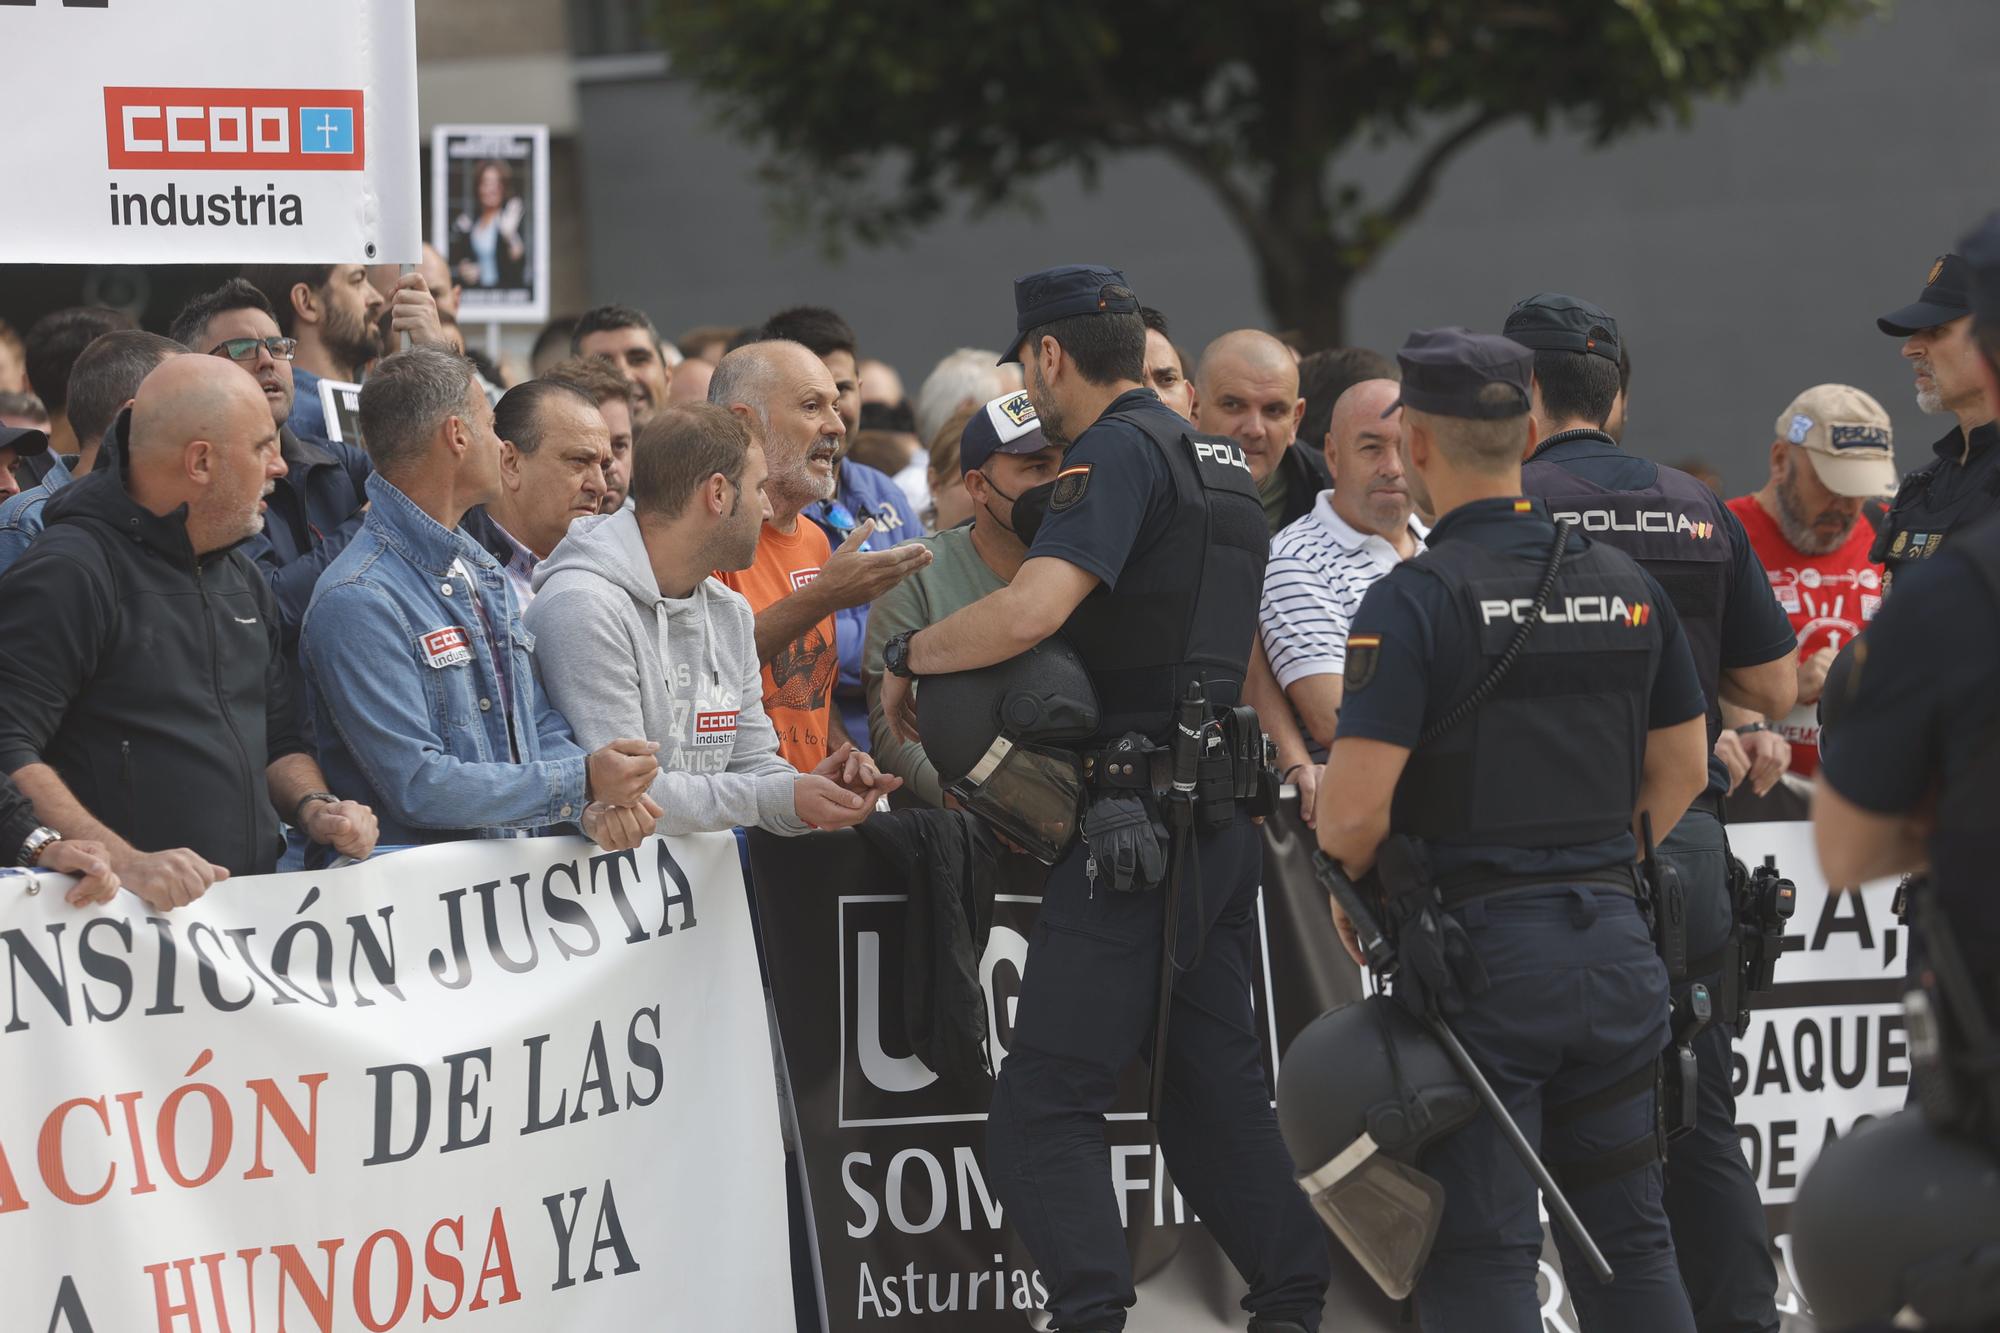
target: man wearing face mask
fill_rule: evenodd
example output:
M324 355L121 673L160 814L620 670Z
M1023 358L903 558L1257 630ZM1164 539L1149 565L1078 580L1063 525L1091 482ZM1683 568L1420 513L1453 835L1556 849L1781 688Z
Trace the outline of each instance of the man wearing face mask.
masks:
M1934 447L1936 459L1905 477L1870 553L1870 559L1886 564L1885 590L1906 565L1934 556L1948 533L2000 509L2000 428L1995 428L1996 405L1988 391L1972 329L1969 268L1961 256L1949 252L1934 260L1919 300L1876 320L1882 333L1905 339L1900 354L1912 365L1918 405L1925 413L1954 415L1958 422Z
M975 511L971 525L954 527L920 540L933 554L933 563L890 590L875 603L869 619L863 670L867 692L869 727L877 764L886 772L902 777L912 801L936 808L946 803L939 776L921 745L896 736L880 703L883 647L890 637L930 625L1009 583L1027 555L1027 545L1017 524L1016 504L1029 490L1053 480L1061 464L1061 451L1047 439L1025 391L996 397L975 413L963 432L959 465Z

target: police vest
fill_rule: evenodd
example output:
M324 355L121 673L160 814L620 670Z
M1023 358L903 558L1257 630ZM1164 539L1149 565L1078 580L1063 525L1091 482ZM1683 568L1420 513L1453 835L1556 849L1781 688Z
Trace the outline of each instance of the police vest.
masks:
M1239 701L1256 628L1269 536L1258 490L1241 448L1228 438L1193 435L1183 420L1164 407L1147 404L1106 416L1138 428L1165 460L1172 486L1170 520L1160 536L1130 553L1114 589L1098 588L1080 604L1063 629L1092 675L1102 714L1102 735L1114 737L1133 730L1163 740L1174 710L1191 680L1202 683L1212 708L1234 707Z
M1394 831L1425 838L1535 848L1590 844L1629 833L1639 789L1654 678L1663 643L1652 591L1632 561L1615 549L1572 536L1541 621L1530 634L1519 660L1472 716L1412 752L1394 793L1391 821ZM1457 635L1438 634L1439 642L1477 646L1477 652L1441 653L1430 665L1448 684L1425 724L1466 697L1485 678L1532 607L1547 558L1503 555L1468 541L1446 541L1417 556L1407 567L1439 580L1451 593L1461 627Z
M1953 457L1940 457L1904 478L1889 511L1879 527L1869 559L1885 565L1892 585L1894 575L1908 564L1935 555L1947 533L2000 510L2000 440L1990 439L1996 428L1990 424L1975 431L1975 436L1987 436L1982 448L1963 466Z
M1554 462L1532 460L1522 468L1523 493L1543 498L1552 518L1571 521L1593 541L1608 544L1634 558L1656 580L1678 613L1707 703L1711 736L1720 725L1719 697L1723 624L1731 579L1733 551L1724 503L1706 485L1675 469L1658 467L1653 485L1642 490L1614 491L1597 486Z
M1984 724L1986 733L1967 770L1948 774L1939 798L1936 825L1931 839L1932 871L1947 898L1991 895L1995 868L2000 865L2000 823L1995 817L2000 808L2000 708ZM1969 561L1983 587L1985 609L1974 608L1972 614L2000 613L2000 518L1979 525L1955 539L1953 549ZM1991 965L1992 959L1974 959L1981 966Z

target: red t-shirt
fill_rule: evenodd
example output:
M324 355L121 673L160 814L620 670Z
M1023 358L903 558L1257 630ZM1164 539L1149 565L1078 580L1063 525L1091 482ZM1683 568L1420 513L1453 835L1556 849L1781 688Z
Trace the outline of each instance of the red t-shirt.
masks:
M1804 555L1787 540L1778 524L1750 494L1728 501L1728 508L1739 517L1798 640L1801 661L1827 646L1838 650L1857 637L1878 612L1882 599L1883 567L1867 559L1875 534L1870 522L1861 518L1843 546L1825 555ZM1787 717L1773 721L1773 727L1792 743L1792 772L1812 777L1819 768L1817 701L1797 705Z
M797 769L808 773L827 756L831 693L838 671L835 617L829 616L808 629L804 637L784 647L763 669L763 706L775 729L780 754ZM762 527L754 563L746 570L716 573L717 578L744 596L757 613L813 581L831 555L830 543L817 525L801 516L792 535L786 535L767 523Z

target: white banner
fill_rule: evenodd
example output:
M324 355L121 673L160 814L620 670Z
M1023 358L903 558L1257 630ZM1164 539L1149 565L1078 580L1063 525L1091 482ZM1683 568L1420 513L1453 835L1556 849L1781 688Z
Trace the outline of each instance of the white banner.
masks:
M794 1318L785 1262L785 1184L767 1020L734 840L723 834L652 842L613 856L577 839L466 843L404 851L340 871L227 881L190 908L154 915L129 894L102 910L67 907L60 878L0 875L0 953L9 981L0 1009L0 1269L4 1328L104 1333L413 1328L464 1317L478 1330L788 1328Z
M382 0L246 5L237 0L102 0L88 7L53 0L0 3L0 50L8 55L7 92L17 125L6 141L16 179L35 182L31 204L8 208L0 222L0 262L53 263L416 263L421 255L414 0Z

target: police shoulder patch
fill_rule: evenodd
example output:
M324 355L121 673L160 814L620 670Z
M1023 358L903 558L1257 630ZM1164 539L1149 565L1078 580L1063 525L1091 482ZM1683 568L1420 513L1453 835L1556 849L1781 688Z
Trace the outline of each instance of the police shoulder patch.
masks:
M1086 493L1092 466L1088 464L1081 464L1063 469L1055 480L1049 509L1053 512L1062 512L1080 502Z
M1376 634L1350 635L1345 658L1343 692L1352 693L1364 689L1374 679L1380 656L1381 636Z

